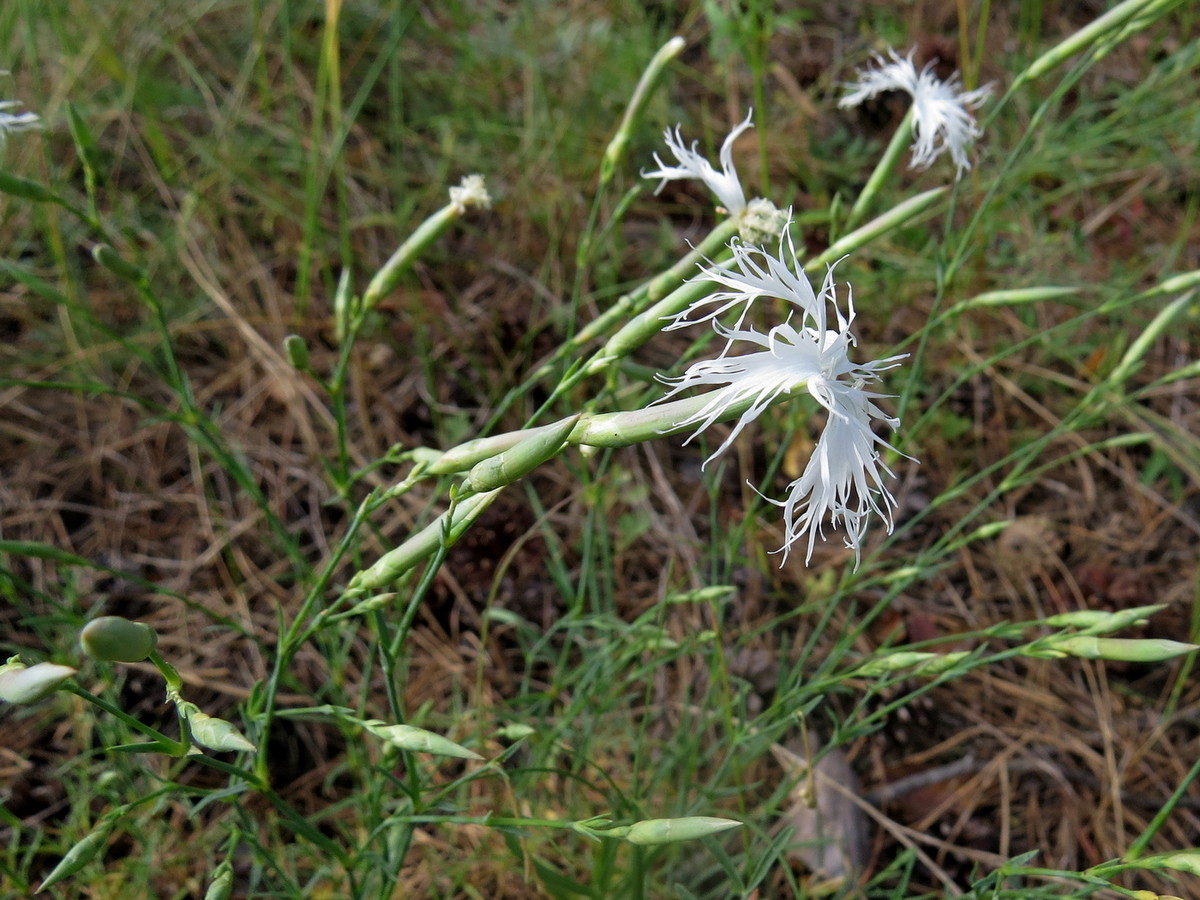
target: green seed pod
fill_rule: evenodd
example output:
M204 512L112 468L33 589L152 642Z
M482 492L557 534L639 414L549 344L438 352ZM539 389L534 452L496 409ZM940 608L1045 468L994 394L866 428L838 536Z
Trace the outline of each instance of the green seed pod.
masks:
M40 663L28 667L15 656L0 668L0 699L12 703L26 704L36 702L56 691L65 681L76 673L76 669L66 666L49 663Z
M88 656L100 661L133 663L145 660L156 647L157 633L148 625L116 616L104 616L89 622L80 633L81 648Z
M718 817L695 816L675 818L642 820L630 826L624 838L637 845L655 845L695 839L710 836L734 827L739 827L743 824L737 821Z
M75 873L99 854L104 848L109 836L115 828L115 821L104 819L95 829L72 847L64 856L37 889L39 893Z
M398 748L411 751L464 759L481 760L483 757L442 736L418 727L407 725L388 725L378 720L369 720L362 723L364 730Z

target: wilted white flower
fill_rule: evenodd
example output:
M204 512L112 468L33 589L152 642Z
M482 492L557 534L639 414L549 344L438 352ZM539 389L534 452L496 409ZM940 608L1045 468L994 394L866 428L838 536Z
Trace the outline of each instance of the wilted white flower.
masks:
M957 167L959 176L971 166L968 154L968 146L981 135L971 111L982 103L990 93L990 85L970 91L962 91L957 73L944 82L934 75L932 61L918 73L912 61L912 53L907 57L899 57L894 50L889 50L890 63L877 53L873 58L878 68L858 71L858 83L846 86L854 89L838 103L841 108L855 106L882 93L894 90L904 91L912 97L914 139L912 165L918 168L928 167L947 148Z
M485 178L479 174L471 174L463 177L459 186L451 187L449 193L451 202L460 214L473 207L487 210L491 208L491 199L485 185Z
M11 113L7 110L19 108L22 104L18 101L0 101L0 149L4 146L8 133L39 127L39 116L31 112L20 113ZM0 75L9 74L4 70L0 70Z
M859 364L849 360L848 349L856 344L850 329L855 315L851 296L846 316L838 309L831 265L817 296L792 256L795 272L780 259L758 249L734 246L736 269L713 266L705 275L730 289L713 296L725 303L721 310L765 296L778 297L792 304L800 321L794 326L791 319L764 334L753 328L726 328L714 320L713 328L730 342L719 358L695 363L678 379L664 379L673 385L664 400L697 386L718 386L707 405L675 426L698 426L692 438L719 419L731 405L752 400L730 434L705 464L724 451L743 429L777 399L803 388L827 411L827 422L803 474L790 484L786 501L770 501L784 508L785 524L784 558L807 532L806 562L810 560L818 534L823 538L825 519L846 529L846 545L855 551L856 565L871 512L883 518L890 533L895 500L884 484L884 477L893 475L880 456L880 448L895 449L871 430L872 419L879 419L895 430L900 421L885 414L873 401L882 396L865 388L880 379L879 372L898 366L901 355ZM739 340L761 348L736 356L729 352ZM828 328L827 306L833 306L837 328ZM712 297L699 301L697 305L714 302ZM716 315L710 312L694 322ZM762 266L751 255L761 256Z
M34 703L57 690L67 679L76 674L76 668L44 662L27 667L18 657L11 657L4 665L0 666L0 700L16 704Z
M722 170L719 174L708 161L696 149L696 141L690 148L684 145L679 125L673 132L668 128L664 134L667 146L678 162L678 166L669 166L663 163L658 154L654 153L654 160L659 167L656 171L642 172L643 177L662 179L655 192L659 192L667 181L686 179L701 179L716 196L720 203L731 216L738 216L746 207L746 199L733 164L732 153L734 143L739 135L752 126L752 109L746 119L731 131L723 143L719 154Z

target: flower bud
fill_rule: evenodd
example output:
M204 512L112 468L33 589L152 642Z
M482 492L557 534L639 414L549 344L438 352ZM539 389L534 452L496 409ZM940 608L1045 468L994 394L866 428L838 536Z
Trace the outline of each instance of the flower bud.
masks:
M578 422L580 416L571 416L545 429L541 429L514 446L494 456L479 462L468 473L467 482L474 491L481 493L493 490L516 481L543 463L558 455Z
M290 334L285 337L283 344L290 364L299 371L306 371L310 368L308 348L303 338L296 334Z
M204 896L204 900L228 900L232 893L234 874L232 866L228 861L224 861L215 869L211 880Z
M742 822L718 817L695 816L675 818L642 820L630 826L624 838L637 845L657 845L711 836L731 828L742 826Z
M853 673L860 676L873 676L913 668L912 674L937 675L958 664L970 654L966 651L958 651L947 653L937 653L921 651L892 651L886 655L868 660Z
M201 746L219 752L256 752L257 748L229 721L203 713L192 703L183 702L179 706L181 713L186 716L192 739Z
M415 726L398 724L388 725L378 720L369 720L361 724L365 730L399 749L464 759L481 760L483 757L440 735Z
M1116 631L1131 626L1144 623L1148 617L1166 608L1166 603L1125 609L1112 612L1097 610L1077 610L1053 616L1045 620L1047 624L1053 627L1069 627L1083 629L1085 634L1098 634Z
M1135 861L1137 865L1150 869L1160 869L1165 868L1200 876L1200 848L1191 848L1142 858Z
M133 663L144 660L153 652L157 641L157 634L149 625L116 616L104 616L89 622L82 630L80 636L81 647L85 653L94 659L101 661Z
M36 702L57 690L65 680L74 675L77 670L71 667L49 663L39 663L32 666L27 666L14 656L4 665L0 667L0 699L12 703L26 704Z
M109 836L115 828L116 821L106 818L101 820L97 827L73 846L63 857L37 889L38 894L78 871L104 850Z
M1161 662L1200 649L1200 645L1183 643L1165 639L1132 639L1104 638L1087 635L1075 635L1051 641L1052 649L1073 656L1089 659L1103 659L1115 661L1142 662Z

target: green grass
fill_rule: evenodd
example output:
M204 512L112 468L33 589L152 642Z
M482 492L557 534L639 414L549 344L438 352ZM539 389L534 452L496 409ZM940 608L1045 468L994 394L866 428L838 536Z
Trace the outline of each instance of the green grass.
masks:
M1081 55L1005 95L1022 68L1086 22L1063 4L993 4L988 22L910 22L890 5L863 4L832 19L755 4L676 6L498 3L388 9L296 3L202 4L156 14L142 4L59 2L0 8L0 99L19 98L46 119L43 133L10 135L2 171L49 186L63 204L0 196L0 405L0 642L6 654L79 666L76 683L128 718L69 693L0 711L11 751L0 755L0 900L29 896L73 845L111 824L101 853L45 895L201 897L228 861L235 897L823 897L784 828L812 776L780 755L847 758L873 811L862 884L828 888L832 897L1116 897L1143 888L1184 897L1197 881L1141 870L1132 858L1195 847L1196 692L1190 656L1152 664L1056 658L1049 616L1074 609L1166 608L1112 637L1197 640L1198 322L1192 283L1158 290L1171 276L1196 271L1197 21L1187 4L1157 4L1157 20L1093 58ZM944 55L973 48L957 66L996 84L973 168L928 212L855 251L836 272L853 285L861 359L911 353L885 380L899 447L896 531L873 528L858 570L835 534L806 568L799 552L779 566L781 514L749 487L777 497L810 454L820 421L806 397L775 407L702 472L724 434L554 455L393 584L355 595L350 579L444 512L456 476L414 478L406 454L591 410L637 409L663 393L652 377L714 352L703 328L660 334L604 376L574 381L567 358L532 376L572 334L702 240L719 219L700 184L673 182L657 197L639 176L675 122L711 156L753 103L757 129L736 151L747 194L795 205L797 239L812 257L836 236L899 118L890 102L839 111L840 85L885 42ZM179 727L154 666L91 662L77 648L78 629L101 614L149 621L190 702L242 729L259 752L185 757L112 750ZM465 173L484 173L496 208L467 215L428 246L374 311L347 318L338 279L354 297ZM744 826L703 841L642 847L571 825L601 815L615 821L723 815ZM688 40L647 106L613 182L600 190L599 164L648 59L674 33ZM473 750L478 762L395 748L358 722L416 724ZM926 172L898 169L868 215L953 179L945 158ZM900 651L963 653L943 670L896 664ZM972 304L980 293L1044 286L1077 292ZM885 804L877 792L908 775L934 772L930 784ZM286 335L304 339L309 371L288 365ZM935 776L968 755L979 763L967 776ZM95 245L111 245L125 264L96 265Z

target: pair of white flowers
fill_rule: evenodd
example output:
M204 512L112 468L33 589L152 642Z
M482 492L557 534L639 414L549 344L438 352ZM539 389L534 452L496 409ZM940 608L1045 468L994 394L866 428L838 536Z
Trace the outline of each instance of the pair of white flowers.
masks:
M678 428L698 427L690 440L734 405L751 402L726 439L706 462L723 452L748 424L779 398L804 389L825 409L827 420L812 455L801 475L789 485L786 500L770 500L785 511L784 557L807 536L806 563L827 521L844 530L846 546L854 551L857 564L871 514L879 515L890 534L896 502L884 481L893 474L881 458L881 450L895 450L872 430L873 419L894 430L900 425L874 402L882 396L870 389L883 371L899 365L900 355L858 364L848 357L856 341L851 329L855 316L852 295L847 298L845 314L838 306L832 265L816 293L799 263L786 226L775 253L734 240L730 265L709 264L695 280L713 282L722 288L693 304L673 320L669 329L706 321L727 341L719 357L693 364L681 377L663 380L672 385L664 401L694 387L717 387L700 411L674 424ZM970 166L966 148L980 133L969 110L982 101L987 89L960 93L955 79L939 82L927 67L918 73L910 59L891 54L891 63L875 57L880 67L865 73L841 106L854 105L887 90L904 90L913 97L914 166L927 166L947 148L961 173ZM668 166L655 154L657 169L643 175L665 181L695 177L704 182L731 216L743 216L749 207L732 161L733 141L752 124L749 116L728 135L720 150L721 171L683 142L679 129L666 132L666 142L678 165ZM764 333L744 324L749 306L762 297L782 299L790 307L786 321ZM727 328L717 318L737 309L736 325ZM737 345L754 348L735 354Z

